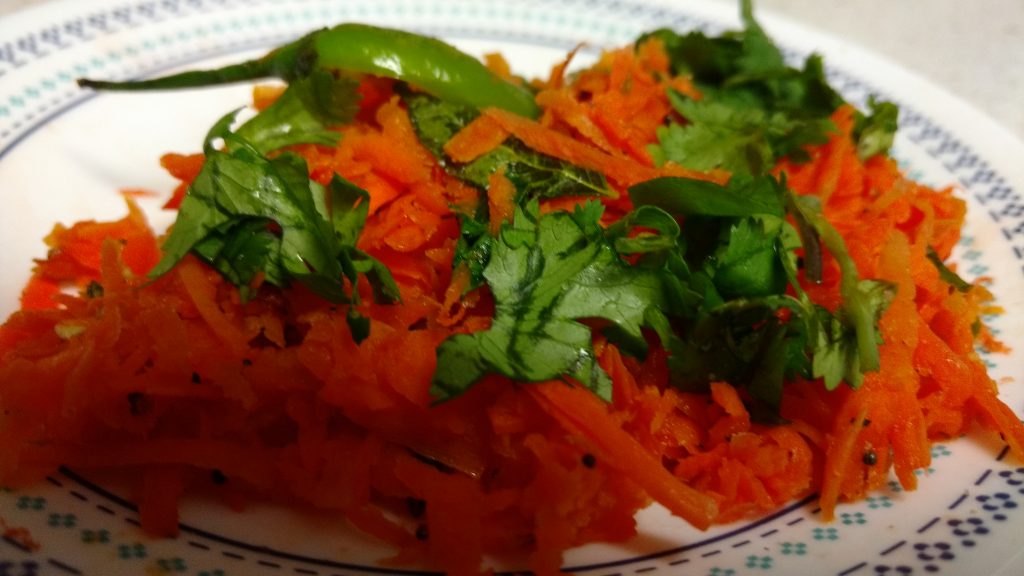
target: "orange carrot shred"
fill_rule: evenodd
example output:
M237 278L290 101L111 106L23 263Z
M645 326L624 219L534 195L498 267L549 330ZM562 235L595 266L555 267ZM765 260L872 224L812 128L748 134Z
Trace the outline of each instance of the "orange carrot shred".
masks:
M531 386L530 391L543 407L565 426L581 434L600 448L608 460L608 465L623 471L629 471L631 478L647 491L654 499L674 513L699 528L708 528L718 515L717 507L713 500L677 480L630 436L617 425L601 402L589 391L560 382L551 382Z
M490 231L493 236L499 234L502 224L511 221L514 212L516 191L514 184L505 176L504 168L500 168L489 177L487 193L490 222Z
M468 124L451 138L444 146L444 151L453 161L461 163L468 163L489 152L501 144L508 137L508 133L492 118L482 114Z

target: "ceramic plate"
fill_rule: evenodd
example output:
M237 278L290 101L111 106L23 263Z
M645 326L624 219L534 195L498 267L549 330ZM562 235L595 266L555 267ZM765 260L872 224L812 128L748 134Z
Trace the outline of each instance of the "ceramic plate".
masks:
M501 50L521 74L540 75L579 42L586 42L581 59L593 58L601 47L620 45L657 26L714 31L737 26L734 10L698 2L577 0L556 3L387 0L340 1L132 0L117 3L71 0L48 3L0 22L0 317L13 311L33 258L45 255L41 239L55 222L121 217L125 211L118 189L143 187L166 195L174 184L157 165L161 152L199 150L205 129L223 113L248 101L248 87L233 87L141 96L85 93L72 82L78 76L120 78L153 75L186 66L207 66L248 56L326 24L349 20L385 24L440 36L473 53ZM639 574L723 576L785 574L1022 574L1024 563L1024 467L1004 461L1005 448L966 438L934 445L931 468L919 471L920 489L908 494L894 482L862 503L841 506L833 523L821 522L813 499L794 503L770 516L698 532L655 507L641 512L639 538L625 546L594 545L571 551L565 559L570 570L601 576ZM142 534L127 492L115 481L64 470L36 486L0 493L0 515L9 527L26 527L40 546L32 551L8 532L0 543L0 574L340 575L406 573L373 563L385 551L332 518L256 504L240 515L199 494L183 503L181 536L174 540L151 540ZM874 92L901 105L901 132L894 152L914 176L932 185L955 185L970 204L969 223L955 256L961 273L970 279L987 276L1006 314L988 319L997 335L1016 349L1009 355L985 356L1006 400L1018 413L1024 409L1024 370L1024 213L1024 146L993 122L916 76L833 38L764 15L762 22L795 60L822 51L834 84L855 104ZM154 198L145 206L158 228L170 222Z

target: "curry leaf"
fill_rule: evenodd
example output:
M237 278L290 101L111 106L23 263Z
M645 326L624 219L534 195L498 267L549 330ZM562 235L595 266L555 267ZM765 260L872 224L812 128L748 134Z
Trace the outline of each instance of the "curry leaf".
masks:
M421 142L434 154L449 173L481 190L486 190L490 175L501 169L516 188L515 204L522 206L534 199L567 196L583 196L610 195L611 191L603 175L539 153L512 139L472 162L464 164L454 163L444 154L444 145L460 130L476 118L479 112L470 107L438 99L425 94L403 94L413 125ZM484 284L483 271L490 257L494 241L487 225L487 202L481 202L475 214L459 214L461 234L456 249L454 265L467 264L471 279L469 290Z
M489 176L502 168L505 175L516 187L518 201L527 201L536 198L552 198L564 196L581 196L612 195L611 191L603 175L595 171L584 169L567 162L534 151L512 138L494 150L469 163L463 164L455 163L445 157L443 150L444 144L477 116L478 112L468 107L444 101L422 94L406 96L412 121L422 142L435 154L449 172L481 189L486 189Z

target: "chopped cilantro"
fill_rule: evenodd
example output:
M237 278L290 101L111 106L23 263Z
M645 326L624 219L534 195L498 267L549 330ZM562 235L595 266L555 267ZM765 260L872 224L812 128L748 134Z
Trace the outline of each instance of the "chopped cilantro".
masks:
M837 322L822 322L826 332L826 337L819 337L816 357L826 349L832 350L834 363L815 362L814 377L824 376L828 387L833 388L844 378L852 387L860 386L862 372L878 370L880 363L877 346L880 338L877 331L877 322L890 301L896 287L890 283L873 280L860 280L854 261L850 256L842 237L823 215L818 198L789 194L789 208L809 225L822 244L835 259L841 271L840 292L843 299L841 310L835 316Z
M855 123L852 135L856 143L858 155L862 161L876 155L888 153L893 143L898 126L898 107L890 102L879 101L872 95L869 99L870 114L866 115L859 111L855 115Z
M612 381L596 363L590 328L578 320L600 318L614 323L622 333L639 342L647 310L664 308L665 287L659 270L630 265L621 259L598 222L604 209L594 201L572 212L556 212L540 215L535 201L518 210L512 224L504 226L494 243L491 258L483 273L495 300L495 316L489 330L450 337L438 349L437 367L431 392L440 401L460 394L487 373L498 373L520 381L543 381L568 375L606 399L610 399Z
M670 93L673 105L685 123L672 122L658 132L659 143L651 146L652 156L661 163L672 161L694 169L723 168L735 174L764 174L779 158L787 157L799 161L807 159L803 146L825 143L834 126L828 117L844 101L827 83L820 57L811 55L800 70L787 65L781 53L754 18L750 1L743 1L742 15L745 29L713 38L696 31L683 36L665 28L641 37L639 43L655 37L664 44L676 73L689 73L704 97L699 101L690 100L677 93Z
M656 205L687 219L680 237L684 266L678 280L688 286L688 293L701 295L695 310L676 322L674 332L660 334L670 353L673 383L687 390L701 390L718 378L746 387L764 415L777 411L785 377L823 378L830 390L843 381L854 387L861 385L864 371L878 370L876 322L890 300L893 286L883 282L860 279L841 237L828 223L813 200L795 196L782 182L767 176L755 178L736 176L726 185L680 178L667 178L638 184L629 190L634 205ZM797 264L793 250L801 245L801 235L805 244L824 245L841 265L843 305L835 314L811 302L797 282ZM799 233L781 217L785 209L807 228ZM787 287L792 287L794 295L787 295Z
M812 202L796 197L775 177L736 177L725 185L682 178L663 178L637 184L628 191L636 209L604 230L600 225L601 205L593 201L571 213L558 211L539 216L535 200L517 211L515 220L492 239L482 275L495 298L495 315L489 330L451 337L441 345L431 394L440 401L462 393L487 373L498 373L525 383L569 376L606 398L610 392L608 377L595 363L591 344L593 329L579 320L605 320L604 334L627 352L641 356L647 352L641 329L652 329L668 352L672 383L685 390L705 390L712 381L725 380L746 389L758 418L777 421L784 381L793 377L822 378L830 389L842 381L859 386L864 371L877 369L877 320L892 295L890 284L860 279L841 239ZM841 263L844 305L834 313L812 303L797 282L797 260L793 250L801 246L801 235L783 217L794 211L807 223L808 232ZM681 228L676 218L687 220Z
M325 187L309 179L305 160L288 152L269 158L228 128L235 117L234 112L224 117L209 131L205 146L206 161L182 203L175 225L163 247L164 256L149 275L154 278L166 273L189 252L194 253L219 271L247 297L250 283L259 272L269 284L283 286L296 280L330 301L358 304L357 278L363 274L374 288L376 297L384 301L398 300L398 289L385 266L354 246L365 221L369 202L366 192L337 176ZM365 324L353 318L354 336L365 335ZM213 144L218 139L225 141L228 151L218 150ZM352 284L351 293L346 289L345 278Z
M447 158L443 150L445 143L479 114L475 109L420 93L404 95L413 125L421 142L434 154L449 173L481 190L486 190L490 175L501 169L516 188L516 204L523 205L534 199L567 196L608 196L612 193L603 175L598 172L578 167L570 163L533 151L521 143L512 139L474 161L464 164L454 163ZM483 270L490 256L493 240L487 228L487 202L482 202L479 207L480 213L460 215L461 233L454 260L455 266L466 262L471 274L471 289L483 284Z

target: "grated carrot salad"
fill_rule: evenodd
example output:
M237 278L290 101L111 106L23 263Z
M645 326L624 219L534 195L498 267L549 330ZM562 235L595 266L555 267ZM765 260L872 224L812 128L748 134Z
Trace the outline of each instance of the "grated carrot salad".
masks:
M58 225L46 240L50 256L37 263L18 310L0 330L0 484L33 483L63 464L74 469L125 469L135 471L142 528L157 537L177 534L177 499L216 476L226 505L237 508L262 494L284 494L297 505L332 510L363 532L395 545L393 563L470 574L484 572L484 555L517 555L537 574L558 574L566 549L593 541L625 542L637 534L635 513L653 500L699 528L762 514L815 492L827 519L841 502L861 499L885 484L892 470L907 490L917 485L914 471L929 465L931 441L963 435L974 422L1003 437L1017 457L1024 456L1024 425L1004 403L973 349L979 337L972 331L991 296L980 285L965 293L947 288L926 255L929 246L945 259L960 236L966 205L949 190L934 190L908 180L888 156L860 161L851 142L852 109L842 106L832 117L838 129L825 144L809 147L810 162L776 165L797 193L818 196L863 275L895 281L898 293L882 319L881 371L868 373L861 388L827 391L821 381L794 381L784 388L781 413L786 423L770 427L753 421L738 390L725 381L712 384L710 394L686 393L670 386L665 351L656 345L642 362L596 336L598 362L614 381L612 403L563 382L519 385L494 375L453 400L434 406L429 392L439 344L451 335L487 329L494 303L486 288L468 291L468 272L452 265L459 228L453 207L489 203L493 231L512 216L511 184L502 172L493 174L485 194L448 175L420 142L391 82L367 78L357 122L340 127L337 147L298 145L314 179L326 184L336 173L370 192L369 219L358 246L389 267L402 293L401 305L374 304L367 293L361 306L374 325L366 341L354 343L343 310L297 285L284 290L254 282L258 296L243 302L236 288L192 256L155 282L144 277L160 258L159 240L129 197L127 217L117 222ZM689 176L723 183L726 171L698 172L670 163L657 168L646 150L670 109L666 88L700 96L685 77L672 77L665 54L653 43L606 53L596 65L568 79L560 66L536 96L544 114L536 121L489 108L445 147L453 158L467 162L514 136L534 150L603 173L618 195L603 198L608 223L632 209L625 187L662 175ZM160 163L183 183L168 204L175 208L202 165L202 155L167 154ZM804 286L814 301L832 309L840 304L838 266L826 256L822 283ZM543 211L571 208L582 198L545 200ZM260 88L256 103L265 107L278 94Z

